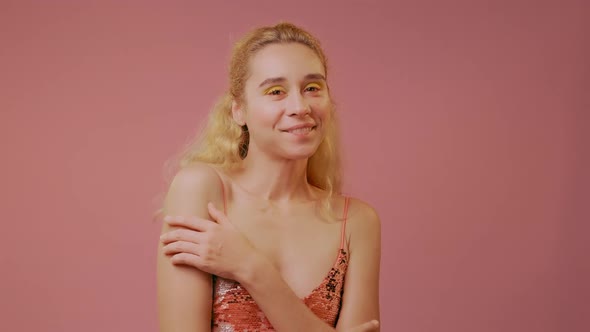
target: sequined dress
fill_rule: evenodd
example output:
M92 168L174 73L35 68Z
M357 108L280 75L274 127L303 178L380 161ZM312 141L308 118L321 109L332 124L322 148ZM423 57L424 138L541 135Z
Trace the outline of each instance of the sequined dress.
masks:
M213 276L213 298L211 331L216 332L250 332L257 331L264 332L275 331L270 322L245 288L235 281ZM345 197L343 220L341 230L341 242L336 261L324 280L308 295L301 300L307 305L314 314L331 326L335 327L340 313L345 275L348 265L348 255L345 244L345 231L349 198ZM224 192L224 207L226 210L225 196Z

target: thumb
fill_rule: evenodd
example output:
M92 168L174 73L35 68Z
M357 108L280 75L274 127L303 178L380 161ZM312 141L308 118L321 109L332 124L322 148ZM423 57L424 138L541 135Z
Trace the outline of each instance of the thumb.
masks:
M226 216L222 211L218 210L212 202L208 202L208 210L210 215L218 224L222 225L228 222L228 220Z
M376 320L372 320L367 322L366 322L357 326L352 329L347 331L348 332L373 332L378 331L379 326L379 322Z

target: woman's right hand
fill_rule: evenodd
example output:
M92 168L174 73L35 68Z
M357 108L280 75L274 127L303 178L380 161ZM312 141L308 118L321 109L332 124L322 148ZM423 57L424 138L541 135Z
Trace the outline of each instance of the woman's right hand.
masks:
M371 320L373 321L366 322L351 329L345 330L345 332L375 332L379 331L379 322L376 320Z

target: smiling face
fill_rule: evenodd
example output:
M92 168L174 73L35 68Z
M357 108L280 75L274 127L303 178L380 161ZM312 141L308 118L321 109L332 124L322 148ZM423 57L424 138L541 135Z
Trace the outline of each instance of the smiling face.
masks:
M280 159L302 159L312 157L325 136L325 129L330 120L332 105L325 77L325 70L318 56L307 46L297 43L271 44L258 51L249 61L249 76L245 85L243 103L234 103L232 110L234 120L241 125L247 124L250 140L247 154L262 152Z

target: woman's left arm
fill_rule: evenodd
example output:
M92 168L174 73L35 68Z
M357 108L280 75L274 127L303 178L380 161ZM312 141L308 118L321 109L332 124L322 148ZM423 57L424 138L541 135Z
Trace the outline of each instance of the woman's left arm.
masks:
M367 204L359 200L352 200L347 225L347 232L350 236L349 247L349 265L346 273L342 306L337 326L338 331L345 330L371 320L380 320L379 297L379 283L381 248L381 241L380 220L375 210Z

